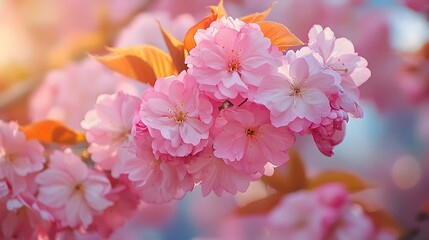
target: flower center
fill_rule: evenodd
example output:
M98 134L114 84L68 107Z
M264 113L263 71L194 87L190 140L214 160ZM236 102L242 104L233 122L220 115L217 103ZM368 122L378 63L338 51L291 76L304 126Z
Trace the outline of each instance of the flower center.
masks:
M305 85L305 82L301 83L298 83L294 78L293 81L290 85L291 93L290 91L290 96L295 96L302 97L303 94L307 89Z
M242 50L243 49L239 49L239 51L235 51L234 49L230 50L230 51L223 47L224 50L227 55L227 67L230 72L239 72L240 70L240 54Z
M246 130L245 128L245 132L247 136L252 138L255 137L256 131L256 129L251 128L247 128Z
M233 61L228 65L231 72L232 71L237 71L238 69L239 64L237 62Z
M187 112L186 112L182 109L184 106L183 102L179 103L181 104L176 104L173 109L168 109L168 111L170 114L168 117L168 118L173 120L175 123L179 124L183 124L189 116Z
M345 65L342 61L341 63L341 59L337 59L338 63L337 67L332 64L328 66L330 68L335 71L339 72L341 75L343 71L344 74L347 74L349 70Z
M74 192L83 192L84 191L84 187L81 183L77 183L79 184L76 184L74 188Z

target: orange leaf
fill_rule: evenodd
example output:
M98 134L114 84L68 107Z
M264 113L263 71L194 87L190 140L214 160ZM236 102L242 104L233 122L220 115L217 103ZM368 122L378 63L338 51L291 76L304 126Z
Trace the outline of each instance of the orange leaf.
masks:
M304 43L299 39L292 33L291 33L287 27L282 24L274 22L268 21L263 21L256 23L260 26L261 30L264 34L264 36L270 39L273 45L277 46L281 51L286 50L290 47L294 46L301 45Z
M228 16L227 12L223 5L223 0L220 0L217 6L209 6L210 9L212 13L212 15L216 15L218 20L225 16L225 17L229 17Z
M142 82L154 85L157 78L170 76L178 74L172 61L171 57L160 49L149 45L143 45L141 46L136 46L125 48L109 48L110 54L105 56L94 57L99 61L111 69L128 77L133 78Z
M165 30L161 25L158 21L158 23L161 31L163 35L164 41L165 41L174 64L178 73L182 71L187 69L187 67L185 63L185 56L184 43L176 38Z
M35 139L41 142L49 144L54 143L58 144L62 144L73 145L78 143L84 141L84 135L81 133L68 128L68 127L61 122L53 120L44 120L39 122L33 123L29 125L21 127L21 129L25 134L27 139Z
M262 199L249 203L246 205L242 207L237 208L235 212L240 215L262 214L269 212L272 209L280 202L282 195L278 193L274 193L274 194L268 196Z
M330 183L342 183L346 187L348 191L353 192L355 192L363 190L369 188L370 186L357 176L353 174L346 172L333 170L329 170L322 173L316 177L310 180L308 186L309 189L314 189L319 187L322 185Z
M185 35L184 42L185 47L188 52L193 48L197 45L196 44L194 38L195 35L199 28L200 29L205 29L209 27L211 23L217 19L217 15L215 14L211 14L202 19L202 20L195 25L189 29Z
M276 3L272 3L269 8L266 10L262 12L259 12L242 17L239 19L242 20L243 22L250 23L256 23L262 21L269 15L271 11L273 6Z
M305 170L305 167L301 158L295 151L290 151L290 160L284 165L275 169L273 176L263 176L262 180L267 184L281 193L288 193L292 192L297 191L306 187L307 181Z

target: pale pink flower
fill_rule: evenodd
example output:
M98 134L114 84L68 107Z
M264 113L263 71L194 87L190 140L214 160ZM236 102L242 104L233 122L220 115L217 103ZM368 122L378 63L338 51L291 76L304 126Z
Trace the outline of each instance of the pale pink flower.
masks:
M291 130L302 133L309 124L304 122L310 122L316 124L320 124L322 118L328 116L331 110L330 102L327 96L337 93L340 89L339 84L340 80L338 74L328 69L323 68L313 55L308 55L298 58L294 52L289 51L285 57L283 65L279 70L279 74L272 75L263 79L255 98L255 102L265 105L270 111L270 117L273 125L278 127L281 126L286 126L297 119L304 119Z
M282 199L278 206L271 211L268 216L268 226L270 229L270 236L268 239L310 239L319 240L330 239L341 240L345 239L356 240L371 240L375 230L374 224L361 210L358 206L353 204L350 200L346 189L341 184L327 184L313 191L302 191L287 195Z
M141 100L138 98L119 91L112 95L100 95L94 108L85 115L85 119L81 124L82 128L87 129L86 138L90 145L88 149L94 162L104 170L112 170L112 176L117 177L121 174L120 152L127 150L123 148L127 143L133 124L134 115L137 114L139 109Z
M342 110L332 110L330 115L322 119L321 124L310 127L313 138L320 152L327 156L331 156L334 154L333 151L334 146L338 145L344 139L345 133L346 128L344 123L348 121L348 117L347 113Z
M134 216L137 210L140 203L140 198L135 194L131 191L129 187L121 183L120 180L112 179L112 185L115 186L112 191L105 197L114 203L112 205L105 209L101 215L94 216L92 224L86 229L90 232L96 232L105 238L109 237L115 230L121 227L128 222L130 218Z
M207 144L207 140L209 136L209 130L213 121L212 113L214 108L204 95L201 94L193 80L185 71L178 77L171 77L158 79L155 84L154 89L148 89L143 93L141 106L139 115L141 120L147 127L150 134L154 139L152 146L156 156L163 154L169 154L173 156L183 157L189 154L194 154L201 150Z
M309 32L309 41L308 48L304 48L300 51L309 52L313 51L321 57L320 60L325 66L339 73L342 79L341 84L343 91L339 93L338 104L346 111L351 113L356 117L362 117L363 115L357 102L359 95L357 88L369 79L371 72L367 67L368 63L363 57L358 56L351 41L345 38L336 38L332 30L328 27L324 29L319 25L314 25Z
M244 105L234 108L228 108L222 111L221 116L216 120L222 124L216 124L219 129L214 132L213 140L214 156L221 158L228 164L248 175L258 174L264 174L265 170L264 166L269 162L277 166L286 163L288 159L287 149L294 143L295 139L294 135L289 131L287 127L276 127L272 125L269 116L269 111L263 106L253 103L245 103Z
M218 158L213 155L213 148L211 143L206 148L191 159L187 166L187 170L192 176L195 182L201 186L203 196L206 196L213 191L218 196L222 196L223 192L227 192L231 194L235 194L238 192L245 192L249 186L250 183L253 179L244 173L225 163L223 159Z
M253 95L263 78L271 73L275 72L280 63L277 57L281 55L277 48L272 46L270 40L264 36L257 24L247 24L238 19L230 18L223 18L218 22L213 22L210 27L204 30L199 30L194 37L197 43L196 47L191 50L189 55L185 61L189 68L189 73L194 76L201 90L208 92L213 94L215 98L220 100L229 98L233 99L239 96L252 99Z
M32 121L48 119L53 119L61 121L65 123L69 126L76 129L81 129L80 124L87 112L92 109L99 95L104 94L112 94L118 90L122 90L127 93L134 95L138 95L141 89L145 87L144 85L119 75L108 69L93 59L87 58L79 62L67 64L64 68L52 71L47 74L39 88L34 92L29 101L29 114Z
M127 158L124 158L124 173L128 174L128 178L133 184L135 192L140 196L142 200L148 203L162 203L171 201L173 199L179 199L183 197L186 192L192 190L194 186L192 178L186 171L184 159L163 155L157 157L153 154L152 143L152 139L144 125L139 122L133 130L134 141L131 141L129 147L131 155Z
M42 145L36 140L27 140L23 132L20 131L17 124L13 123L6 123L0 120L0 179L6 179L10 184L14 193L17 193L25 190L27 185L26 178L29 174L42 170L45 159L43 155L44 149Z
M40 186L37 198L43 203L51 208L54 212L54 216L60 221L63 226L77 227L80 226L87 227L93 220L93 215L101 214L103 210L112 205L112 202L106 199L106 195L110 192L111 188L110 182L103 173L89 169L82 160L68 149L63 152L56 151L51 155L50 160L49 168L38 174L35 181Z

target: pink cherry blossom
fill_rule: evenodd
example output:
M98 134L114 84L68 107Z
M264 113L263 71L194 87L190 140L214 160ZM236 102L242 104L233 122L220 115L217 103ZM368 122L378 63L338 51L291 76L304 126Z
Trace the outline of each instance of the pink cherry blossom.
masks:
M207 144L207 140L209 136L209 130L213 121L212 113L214 109L205 96L201 95L197 87L193 82L193 78L184 72L178 77L161 78L157 80L153 89L148 89L143 93L140 111L140 119L147 127L150 134L154 139L152 144L155 155L166 154L179 157L183 157L189 154L194 154L201 150Z
M246 174L264 174L265 170L264 166L268 163L276 165L280 165L288 161L287 151L294 142L296 137L285 127L276 127L272 125L269 116L269 111L263 106L252 103L247 103L243 105L235 108L227 108L221 113L221 117L217 119L217 124L219 129L214 135L213 145L214 151L214 156L224 159L226 163L232 166Z
M88 232L96 232L105 238L109 237L115 230L121 227L134 215L137 210L140 203L140 198L129 189L131 188L121 183L121 181L116 179L112 179L112 184L114 187L110 193L105 197L114 203L112 205L105 209L101 215L94 216L94 220L92 224L87 228Z
M356 117L362 117L363 115L361 110L357 102L359 95L358 87L368 80L371 75L371 71L367 68L368 62L362 57L358 56L351 41L345 38L336 38L332 30L328 27L324 29L319 25L314 25L309 32L309 41L308 48L304 48L300 51L309 52L313 51L321 57L321 62L327 67L339 73L341 77L341 84L343 91L339 93L338 103L345 111L349 112Z
M133 130L134 141L131 141L129 147L129 153L133 153L128 158L124 158L124 173L128 174L128 178L133 184L135 192L140 196L142 200L148 203L162 203L171 201L173 199L179 199L183 197L186 192L192 190L194 186L191 176L186 171L185 164L185 160L167 155L163 155L156 157L153 152L152 145L153 140L148 132L147 128L142 123L138 123Z
M372 222L357 206L352 204L345 188L339 184L330 184L321 187L313 191L302 191L287 195L282 199L278 206L271 211L268 216L268 225L270 229L270 239L313 239L317 240L330 239L341 240L339 239L368 240L372 239L375 229Z
M262 79L269 74L275 72L280 62L275 58L280 55L278 49L272 46L269 39L265 38L258 25L253 23L247 24L238 19L230 18L223 18L218 22L214 22L205 30L200 30L196 33L195 38L197 45L190 52L190 54L185 61L188 65L190 74L194 76L201 90L212 93L216 99L220 100L229 98L233 99L239 96L252 99L256 87L258 87Z
M84 129L88 130L86 133L86 138L90 145L88 149L94 162L104 170L112 170L112 175L117 178L121 172L121 160L117 159L121 156L120 152L127 150L123 148L127 143L133 124L134 115L137 114L141 102L139 98L129 95L121 91L111 95L100 95L94 108L86 114L85 119L81 124Z
M99 95L104 94L112 94L118 90L122 90L127 93L137 95L145 86L129 79L118 75L91 58L87 58L79 62L67 64L64 68L49 72L43 80L41 86L34 92L29 101L29 114L32 121L36 121L46 119L52 119L59 120L76 129L81 129L80 124L87 112L92 109Z
M255 98L255 102L265 105L270 111L270 116L273 126L286 126L296 120L304 120L290 128L296 132L303 132L309 123L320 124L323 117L328 116L331 110L330 102L328 96L336 93L341 89L339 85L340 80L338 74L328 69L323 68L313 55L308 55L298 58L294 52L289 51L285 57L283 65L279 70L279 74L272 75L264 78L259 88Z
M348 114L342 110L332 110L330 115L322 119L322 123L314 127L310 127L313 138L318 148L324 155L329 156L333 156L333 148L343 140L345 135L345 124L348 120Z
M56 151L51 155L50 160L49 168L37 175L35 182L40 186L37 198L43 203L51 208L54 212L54 216L60 221L62 226L78 227L79 226L87 227L93 220L93 215L101 214L103 210L112 205L112 202L106 199L106 195L110 192L111 188L110 182L103 173L89 169L82 160L68 148L64 152Z
M253 179L244 173L225 163L223 159L218 158L213 155L213 148L211 143L206 148L191 159L187 167L187 171L191 174L195 182L201 185L203 196L207 196L212 190L216 195L221 196L224 191L233 194L246 191L250 183Z
M11 185L13 193L17 193L26 190L27 183L25 177L32 173L42 170L45 159L43 155L44 149L42 145L35 140L27 140L23 132L21 132L16 124L12 122L10 123L6 123L0 120L0 179L6 179Z

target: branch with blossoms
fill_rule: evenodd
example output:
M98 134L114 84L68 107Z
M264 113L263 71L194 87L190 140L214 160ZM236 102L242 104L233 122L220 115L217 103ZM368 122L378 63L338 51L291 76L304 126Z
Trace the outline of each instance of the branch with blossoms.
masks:
M315 25L309 31L309 43L295 51L288 49L304 44L281 23L264 21L271 9L240 18L229 17L221 1L218 6L210 7L211 13L188 31L182 42L160 27L170 54L153 46L147 45L122 48L109 48L110 54L94 58L116 72L150 85L137 97L120 91L114 94L100 96L93 109L88 112L80 125L86 132L76 132L60 122L48 120L20 127L13 123L0 122L0 183L1 221L12 221L14 227L4 234L6 238L23 238L79 236L86 235L107 237L130 217L140 202L159 204L179 199L199 185L205 197L212 192L219 196L226 192L232 194L246 191L250 183L273 174L277 168L288 163L288 151L294 145L297 135L311 135L320 152L328 156L333 156L333 148L343 140L349 116L360 118L364 115L359 103L359 88L370 76L367 61L356 53L352 43L344 38L337 38L330 29ZM28 226L24 232L17 226ZM119 220L109 221L113 216Z

